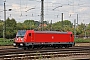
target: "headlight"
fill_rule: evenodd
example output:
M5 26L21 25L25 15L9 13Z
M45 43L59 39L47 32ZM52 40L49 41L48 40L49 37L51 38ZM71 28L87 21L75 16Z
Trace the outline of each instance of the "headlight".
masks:
M20 39L23 40L23 38Z
M22 42L21 44L20 42L20 46L23 46Z
M13 46L16 46L16 43L13 43Z
M17 39L18 41L18 38Z

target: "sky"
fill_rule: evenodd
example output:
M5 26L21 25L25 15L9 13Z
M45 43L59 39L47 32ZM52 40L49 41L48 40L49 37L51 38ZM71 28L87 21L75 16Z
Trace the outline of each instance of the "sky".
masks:
M63 17L64 20L68 20L72 22L73 24L74 22L74 20L77 19L77 13L78 15L78 22L79 24L83 23L88 24L90 23L90 0L44 0L44 21L46 21L50 22L52 20L53 23L60 21L61 21L61 13L65 14L64 15L64 19ZM41 21L41 15L40 17L41 13L41 0L6 0L5 4L6 4L6 18L13 18L18 22L24 22L26 20L30 20ZM0 0L0 19L4 20L4 2L5 0ZM12 9L11 11L7 11L10 9Z

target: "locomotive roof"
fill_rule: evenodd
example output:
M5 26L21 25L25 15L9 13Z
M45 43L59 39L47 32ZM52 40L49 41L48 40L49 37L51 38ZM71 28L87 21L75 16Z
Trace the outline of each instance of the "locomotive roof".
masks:
M35 33L51 33L54 34L52 33L63 34L72 34L72 32L66 32L54 31L40 31L28 30L29 31L33 31ZM18 30L19 32L22 31L28 31L26 30Z
M36 33L52 33L63 34L68 34L68 32L64 32L54 31L33 31Z

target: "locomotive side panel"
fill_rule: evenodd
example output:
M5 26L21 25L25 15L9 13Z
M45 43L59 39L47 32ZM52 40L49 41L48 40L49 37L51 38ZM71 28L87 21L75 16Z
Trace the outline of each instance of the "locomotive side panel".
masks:
M49 33L35 33L35 42L63 42L61 43L66 42L72 42L73 41L71 35L72 34L57 34L53 33L55 34Z

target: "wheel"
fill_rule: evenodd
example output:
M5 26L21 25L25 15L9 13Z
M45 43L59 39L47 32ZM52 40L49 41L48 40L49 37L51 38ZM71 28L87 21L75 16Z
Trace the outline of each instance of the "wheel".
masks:
M23 49L26 50L28 48L24 47Z
M63 47L68 48L69 48L69 45L66 45Z
M34 45L32 45L32 49L34 49Z

